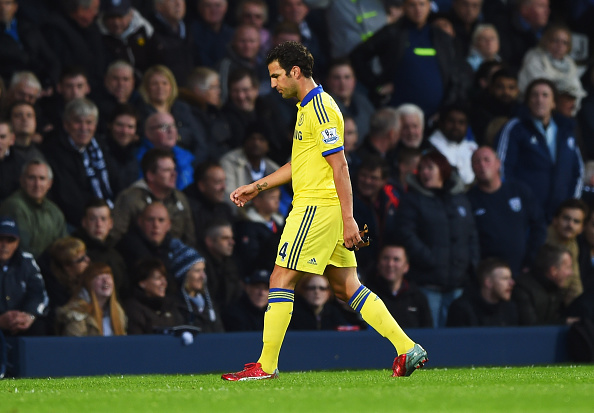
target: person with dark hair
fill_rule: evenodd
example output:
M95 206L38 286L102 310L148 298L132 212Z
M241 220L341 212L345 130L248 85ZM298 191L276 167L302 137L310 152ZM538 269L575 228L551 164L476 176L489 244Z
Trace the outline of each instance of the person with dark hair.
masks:
M16 101L7 109L7 114L15 136L15 141L13 149L23 155L27 161L33 159L45 159L41 151L40 151L38 143L42 140L42 136L37 131L36 109L34 105L25 101Z
M225 201L225 190L226 176L225 171L219 162L212 161L206 161L196 166L194 173L194 182L183 191L189 202L194 223L194 228L199 245L203 239L206 228L213 222L220 220L231 222L235 222L235 214L228 202Z
M573 321L565 315L566 308L563 298L563 288L572 273L572 260L570 252L562 247L545 244L540 249L531 272L524 274L518 279L511 298L517 303L520 325L535 325L568 324Z
M137 263L134 270L135 279L132 296L124 302L124 307L128 320L128 334L155 334L161 332L163 328L183 325L185 320L178 310L175 299L167 294L168 280L168 273L164 265L157 257L146 257Z
M81 284L68 303L64 306L57 309L57 335L82 337L91 336L117 336L126 334L127 320L126 315L119 302L114 285L113 273L109 265L99 262L90 264L81 276Z
M435 328L445 326L448 309L452 301L462 294L463 288L473 275L480 256L478 236L470 202L464 193L464 184L453 169L444 155L436 151L429 151L421 157L417 175L408 175L409 192L402 196L397 215L396 230L396 241L405 247L409 256L410 266L408 278L417 283L428 299Z
M270 146L269 144L270 140L269 132L265 126L257 122L248 125L245 132L245 138L241 147L230 151L221 158L220 163L225 171L226 180L225 185L225 195L224 199L228 201L230 205L233 205L229 198L232 189L248 184L270 174L278 169L279 165L268 157Z
M127 266L123 258L115 248L116 241L111 233L113 226L112 210L104 200L97 198L93 198L85 205L84 214L79 227L72 235L85 243L87 250L87 254L93 262L101 262L107 264L110 268L119 298L126 296L129 292L130 285Z
M546 242L547 244L559 246L566 248L571 254L572 258L572 274L563 287L564 299L565 305L569 306L571 302L583 293L583 286L581 280L579 262L579 249L577 238L582 232L584 228L585 219L589 213L589 207L585 202L579 199L569 198L561 203L556 210L551 223L549 227Z
M588 295L594 294L594 213L594 209L590 207L588 213L584 221L584 229L581 235L577 238L579 250L578 263L579 261L579 270L582 284L584 291Z
M410 266L406 249L400 245L392 244L386 244L380 250L374 268L365 276L368 283L385 303L392 316L397 319L402 326L408 328L424 328L433 327L433 321L427 298L414 282L406 278Z
M18 176L15 172L22 168L26 161L23 155L11 149L15 142L15 136L9 121L0 119L0 202L3 201L19 188L19 181Z
M572 121L557 115L553 112L555 105L556 87L549 79L536 79L526 88L525 103L528 108L528 113L512 119L503 126L496 139L497 152L502 164L502 179L515 179L524 183L531 188L544 211L546 220L550 222L556 209L567 198L581 198L584 173L583 161L575 134L575 125Z
M505 261L511 269L514 279L518 278L521 273L529 270L540 247L546 240L546 224L543 211L530 189L523 183L511 180L502 181L500 171L501 162L491 147L482 146L475 151L472 157L472 165L476 180L476 184L468 191L467 195L471 203L478 234L482 259L496 257Z
M348 168L343 149L344 122L336 103L312 78L314 58L305 46L295 42L285 42L273 48L266 59L273 88L287 99L297 98L299 102L294 134L291 160L273 173L250 184L237 188L230 196L237 206L242 207L264 190L268 190L292 182L294 197L293 206L280 239L275 265L270 277L268 305L264 320L262 352L258 362L246 364L243 371L221 375L224 380L235 381L277 378L279 353L293 312L294 292L297 282L307 274L323 275L327 277L338 299L345 302L383 336L389 339L398 354L392 365L393 377L409 376L427 361L427 352L407 336L390 314L382 301L359 281L354 251L367 245L353 216L352 191Z
M519 324L517 305L511 300L513 288L515 284L511 271L506 262L496 258L487 258L480 262L477 268L476 282L469 285L465 290L462 296L453 301L449 309L446 325L450 327L466 327L489 326L498 327L515 326Z
M264 319L268 304L269 284L269 270L258 269L252 272L244 278L241 284L242 288L242 293L240 297L229 304L224 308L222 313L225 330L229 332L236 331L261 331L264 327Z
M46 198L53 183L53 174L50 166L44 161L37 159L33 159L24 164L20 173L20 188L0 204L0 214L10 216L15 220L19 227L20 233L20 247L25 251L31 253L36 259L57 239L67 235L65 216L55 203Z
M191 209L187 198L184 193L176 189L175 184L177 176L173 154L169 151L153 148L148 151L143 157L141 163L144 178L140 179L118 195L114 208L114 222L113 235L118 241L124 233L128 231L130 225L147 205L157 201L161 202L165 205L172 223L171 228L172 236L179 239L191 246L196 246L196 241Z
M479 147L473 139L469 139L469 114L469 109L466 104L459 102L442 108L439 113L438 128L429 136L428 141L441 153L446 157L451 165L456 168L459 176L466 185L472 184L474 180L474 175L471 165L471 159L473 152Z
M138 115L136 109L130 105L125 103L115 106L107 121L107 133L105 141L107 150L105 155L110 161L113 166L114 175L112 178L114 186L114 192L116 196L125 189L132 185L138 178L138 173L140 166L136 154L139 144L139 137L137 133L138 127Z

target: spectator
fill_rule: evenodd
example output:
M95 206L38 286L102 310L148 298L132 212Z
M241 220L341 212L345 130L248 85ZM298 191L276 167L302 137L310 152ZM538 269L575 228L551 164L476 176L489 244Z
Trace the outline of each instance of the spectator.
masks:
M205 137L205 131L193 116L189 105L178 99L178 87L171 71L166 66L158 65L150 67L145 73L139 91L145 103L141 108L141 118L145 120L147 126L143 132L152 144L156 146L154 132L148 125L153 114L169 115L173 118L171 124L175 126L175 130L167 131L175 133L173 143L168 145L168 150L175 146L179 139L179 145L188 151L200 162L208 157L207 147ZM145 151L140 151L140 158ZM183 162L179 158L178 163Z
M233 29L224 22L228 6L227 0L196 0L198 18L192 22L190 29L193 39L200 39L200 46L196 45L194 52L194 58L197 63L214 69L217 62L219 62L225 55L226 46L231 42L233 34Z
M582 106L579 110L577 117L578 124L583 136L594 136L594 64L591 64L587 69L582 78L584 86L587 92L587 96L582 101ZM583 146L585 159L594 159L594 140L590 139L584 139Z
M568 27L561 25L551 25L543 33L538 46L529 50L524 57L522 65L518 75L518 85L521 93L524 94L529 84L535 79L544 78L551 80L556 84L562 81L572 86L575 91L577 100L577 108L579 108L581 100L586 94L582 86L578 69L574 60L570 55L572 42L571 32Z
M397 179L394 184L398 193L403 193L408 192L408 185L407 181L409 175L417 175L418 167L423 152L418 148L411 148L403 146L398 150L397 157L398 172Z
M90 264L82 275L80 287L67 304L57 309L57 335L82 337L89 336L114 336L125 335L127 321L126 316L117 298L112 271L108 265L99 262Z
M433 327L433 321L427 298L414 283L408 281L405 277L409 270L410 266L405 248L394 244L387 244L380 249L374 271L367 278L367 282L382 300L391 314L403 328L414 328Z
M35 107L30 103L23 101L16 101L8 110L8 115L13 132L15 135L15 143L12 148L21 154L26 160L30 160L34 158L39 159L44 159L37 143L41 141L41 137L36 130L37 124Z
M57 308L65 305L77 290L81 282L81 278L82 274L91 261L86 253L86 246L81 240L73 237L68 236L57 240L48 248L49 261L50 259L49 268L43 270L42 272L49 299L48 325L53 333Z
M478 263L477 274L478 288L474 286L465 290L463 295L451 304L448 314L447 327L468 327L489 326L498 327L515 326L519 323L517 306L515 302L510 300L515 283L510 269L505 262L495 258L489 258Z
M130 286L127 267L123 258L115 248L115 240L111 233L113 226L112 212L108 204L102 199L95 198L90 200L85 206L85 212L81 222L80 226L72 235L83 241L87 249L87 254L93 263L98 262L107 264L110 270L118 297L124 297L129 291Z
M579 296L583 293L583 286L581 280L579 264L579 250L577 238L582 232L584 228L584 223L589 211L587 204L581 200L571 198L562 202L557 209L553 217L552 222L548 229L546 243L552 245L564 247L570 252L572 260L572 273L563 287L564 303L567 307Z
M511 180L502 181L499 170L501 165L500 161L492 148L484 146L476 150L472 157L472 165L476 178L476 183L467 194L471 204L477 228L482 259L496 257L506 262L512 272L514 279L518 278L520 274L529 270L540 247L546 240L546 225L543 212L529 188L519 182Z
M400 195L392 184L388 184L389 174L389 169L386 161L377 155L370 155L362 160L357 172L355 193L353 199L353 212L355 220L360 225L367 225L369 229L369 235L373 242L369 247L355 252L359 268L365 272L375 259L387 239L395 230L396 211L400 202Z
M166 207L171 223L171 233L174 238L180 238L183 242L193 246L196 242L190 206L185 195L175 188L176 175L174 158L170 152L159 149L151 149L144 156L141 163L144 178L139 180L118 195L114 209L114 226L112 234L117 241L127 232L146 206L159 201Z
M268 84L269 75L267 69L259 55L260 45L260 37L258 29L254 26L247 24L236 26L231 42L226 49L226 54L217 65L220 76L222 97L223 101L227 100L229 91L228 84L229 74L239 68L245 68L254 72L258 79L260 86L259 95L270 93L270 88Z
M484 61L501 61L501 57L499 55L500 46L499 35L495 26L488 24L478 24L474 29L472 35L470 48L468 52L467 61L475 72Z
M574 136L574 124L553 113L556 89L551 81L544 79L535 79L527 88L525 100L529 113L508 121L497 136L496 145L499 157L503 163L502 172L504 179L516 179L526 184L532 189L545 213L546 221L550 222L554 212L561 202L568 198L581 196L584 169L579 147Z
M296 287L295 301L293 313L289 326L290 330L335 330L342 326L346 326L348 323L342 314L340 308L334 304L334 296L331 290L328 279L324 276L313 274L305 274Z
M452 38L444 32L426 23L431 9L429 0L403 0L404 16L396 22L385 26L366 41L357 46L350 55L357 77L371 91L376 91L375 100L396 107L404 103L413 103L421 107L427 118L432 118L443 104L451 103L464 97L461 80L457 77L460 71L458 65ZM379 57L382 69L379 74L375 74L372 68L373 57ZM435 53L415 53L418 48L431 48Z
M220 163L225 171L225 193L224 200L228 202L230 206L234 206L229 197L232 188L237 188L255 181L277 170L280 166L268 157L269 149L269 142L270 138L267 134L268 132L264 126L258 123L253 123L248 125L245 134L245 138L241 148L234 149L222 156Z
M259 57L264 59L266 55L272 46L272 37L270 31L265 27L268 22L269 12L267 3L263 0L243 0L236 6L236 20L239 25L246 24L252 25L258 29L260 41Z
M234 211L225 200L226 192L225 186L226 178L225 172L221 165L216 162L208 161L198 165L195 170L194 183L190 185L183 191L189 202L195 226L196 240L203 240L205 230L211 223L219 220L234 221Z
M465 104L453 104L443 107L440 111L438 127L428 138L429 142L441 153L445 156L451 165L456 168L464 184L469 185L473 183L474 179L474 172L472 171L471 160L472 155L478 146L476 142L467 138L469 132L468 128L469 122L468 110Z
M137 132L138 119L136 110L130 105L126 104L122 104L115 107L109 118L107 125L108 133L105 141L107 149L106 155L113 167L114 174L112 178L114 192L116 196L125 189L132 185L137 179L140 166L136 154L139 144L139 138Z
M152 46L153 26L133 7L131 0L107 0L102 7L102 11L97 20L97 25L101 33L105 57L107 65L119 60L128 62L140 73L150 66Z
M223 221L216 221L211 223L205 231L204 237L202 241L204 246L204 254L206 261L206 273L209 275L207 281L209 290L214 300L224 308L233 302L241 295L240 276L233 254L235 242L232 226L229 222ZM227 329L226 322L224 321L226 330Z
M12 217L18 225L20 232L20 247L37 258L57 239L67 235L65 218L58 206L46 197L53 183L53 174L49 165L44 161L37 159L32 159L23 166L20 176L20 189L15 192L0 205L0 214Z
M421 156L418 175L409 178L409 192L402 196L397 216L397 241L406 248L410 261L409 279L417 283L428 299L435 328L445 325L448 309L452 301L462 295L462 289L474 273L480 255L476 228L471 212L471 206L463 191L464 186L461 180L453 171L445 156L436 151L431 151Z
M562 290L572 273L572 260L570 252L562 247L545 244L539 251L535 263L531 272L522 275L518 280L511 298L517 303L520 325L538 325L571 323L572 319L565 316L565 309Z
M174 256L186 253L191 248L184 243L178 238L173 237L170 231L171 223L166 207L160 202L156 201L147 205L138 217L136 221L136 225L131 226L128 231L121 239L115 247L125 260L127 268L132 269L141 259L149 257L158 258L165 266L167 270L168 284L168 294L174 294L177 290L177 282L172 271L172 260Z
M549 0L517 0L514 5L514 9L511 14L502 13L493 17L491 21L495 26L500 36L501 48L501 58L508 64L512 70L516 71L520 68L523 59L527 51L537 45L538 41L549 21L550 9L549 4Z
M285 221L283 216L279 214L279 210L281 191L277 187L264 192L252 200L252 204L247 208L244 219L237 222L234 227L235 241L236 246L235 253L237 260L248 273L257 268L265 268L271 271L275 263L277 248Z
M395 108L387 107L378 110L371 116L370 123L369 133L365 138L362 144L357 150L357 154L361 160L370 155L378 155L387 161L390 171L391 176L397 169L395 162L396 148L400 138L400 117Z
M196 64L201 61L194 58L194 39L202 43L205 39L198 37L193 37L190 32L190 28L186 24L185 20L186 12L186 0L154 0L155 12L152 16L151 22L155 30L153 38L154 45L151 51L153 63L163 65L169 68L172 72L178 84L184 84L188 75Z
M259 331L263 329L264 325L264 316L268 303L269 283L270 271L261 269L253 272L248 276L244 278L242 285L243 292L240 298L230 303L223 311L223 321L225 330L229 332L238 331Z
M124 302L124 308L128 318L128 334L132 335L139 334L154 334L160 332L165 328L184 324L184 319L178 310L174 298L166 294L168 283L168 274L166 268L159 259L148 257L139 262L134 271L136 282L133 291L133 296Z
M403 104L396 108L400 123L400 128L399 143L400 147L417 148L423 148L424 144L424 113L419 106L412 104Z
M48 46L43 35L36 25L22 17L17 15L19 0L10 0L2 3L0 7L0 22L3 28L0 38L0 76L5 82L9 82L11 76L14 72L29 70L34 71L46 87L51 87L58 79L60 63L54 53Z
M578 238L579 254L579 270L582 283L585 295L591 295L594 290L594 261L592 257L594 254L594 209L590 208L584 224L584 229L582 233Z
M213 302L207 287L204 258L199 253L192 249L189 249L182 254L173 257L172 262L172 268L173 274L181 287L179 291L177 304L179 311L185 319L184 324L198 327L202 333L219 333L224 331L221 317L219 313L218 304Z
M369 121L375 110L372 104L366 96L356 90L356 80L353 68L347 59L341 59L332 62L329 66L326 86L330 95L335 99L343 115L349 115L353 117L356 123L361 136L367 136L369 129Z
M480 21L480 16L483 0L453 0L451 9L447 15L452 23L455 34L455 42L457 50L461 53L462 56L467 56L471 46L471 41L473 33Z
M99 12L100 0L74 0L70 1L61 1L61 11L55 11L48 15L41 29L50 47L54 52L63 66L81 65L85 69L92 90L97 90L102 80L105 68L105 60L101 35L98 27L95 23L95 19Z
M32 255L19 249L20 236L18 227L15 221L8 217L0 217L0 275L1 279L0 286L0 331L6 334L17 335L45 335L44 316L47 312L48 298L39 269Z
M23 101L35 105L40 97L42 90L41 84L35 74L29 71L23 71L19 72L16 72L12 75L4 102L3 100L4 107L9 107L14 103L18 101Z
M229 75L229 99L223 108L223 112L228 119L235 142L234 147L239 147L244 140L247 126L252 123L259 123L267 129L267 134L270 138L270 149L271 159L278 164L284 164L290 154L291 140L288 125L283 123L278 110L270 101L258 96L258 79L254 73L246 69L238 69Z
M63 122L64 132L57 131L55 135L45 140L42 150L54 173L54 184L50 193L50 197L60 208L64 213L68 224L75 227L79 224L84 212L83 207L88 200L94 197L105 199L109 205L113 205L113 195L111 179L113 172L110 165L104 155L104 150L95 136L98 116L98 110L95 104L86 99L73 99L66 105Z
M472 100L472 104L470 120L470 124L478 144L492 145L495 135L503 125L508 120L520 113L519 91L517 77L508 69L502 68L493 73L486 88L478 92Z
M19 188L19 184L18 175L14 173L21 170L26 161L22 154L12 149L15 142L15 137L10 122L4 120L0 120L0 202L7 198L11 194Z
M343 116L344 124L344 152L349 168L351 174L354 174L358 167L361 161L359 157L356 153L357 144L359 140L359 133L355 122L353 117L346 115Z
M191 107L192 113L204 128L206 132L208 149L207 152L212 159L218 159L224 154L230 150L235 148L241 143L232 135L230 125L228 121L221 111L222 102L221 95L221 84L219 76L215 70L205 67L196 67L188 77L185 88L180 89L180 99L184 100Z

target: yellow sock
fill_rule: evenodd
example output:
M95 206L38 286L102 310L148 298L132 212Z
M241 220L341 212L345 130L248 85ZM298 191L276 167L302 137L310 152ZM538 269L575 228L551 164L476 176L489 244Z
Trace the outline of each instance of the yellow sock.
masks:
M361 314L362 318L380 334L388 339L394 346L399 355L411 349L415 343L409 338L389 312L381 299L374 293L366 287L362 285L349 300L349 305Z
M290 322L293 309L294 291L292 290L276 288L271 288L269 292L268 308L265 314L263 336L263 346L261 355L258 361L262 366L262 370L271 374L277 369L280 350L285 336L286 331Z

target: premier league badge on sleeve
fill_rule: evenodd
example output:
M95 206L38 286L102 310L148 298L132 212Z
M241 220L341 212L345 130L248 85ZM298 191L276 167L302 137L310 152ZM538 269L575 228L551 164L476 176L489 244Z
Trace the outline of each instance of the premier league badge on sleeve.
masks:
M330 129L325 129L322 133L323 142L326 144L332 144L336 143L339 139L336 128L328 128Z

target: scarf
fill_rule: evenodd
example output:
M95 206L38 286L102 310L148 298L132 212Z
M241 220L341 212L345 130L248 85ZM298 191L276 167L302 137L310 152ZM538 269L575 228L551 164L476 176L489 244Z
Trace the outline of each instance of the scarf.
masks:
M110 186L108 173L103 153L98 144L95 138L93 138L90 143L81 153L83 158L83 162L87 176L91 184L94 193L97 197L105 200L112 210L114 206L113 201L113 193Z

